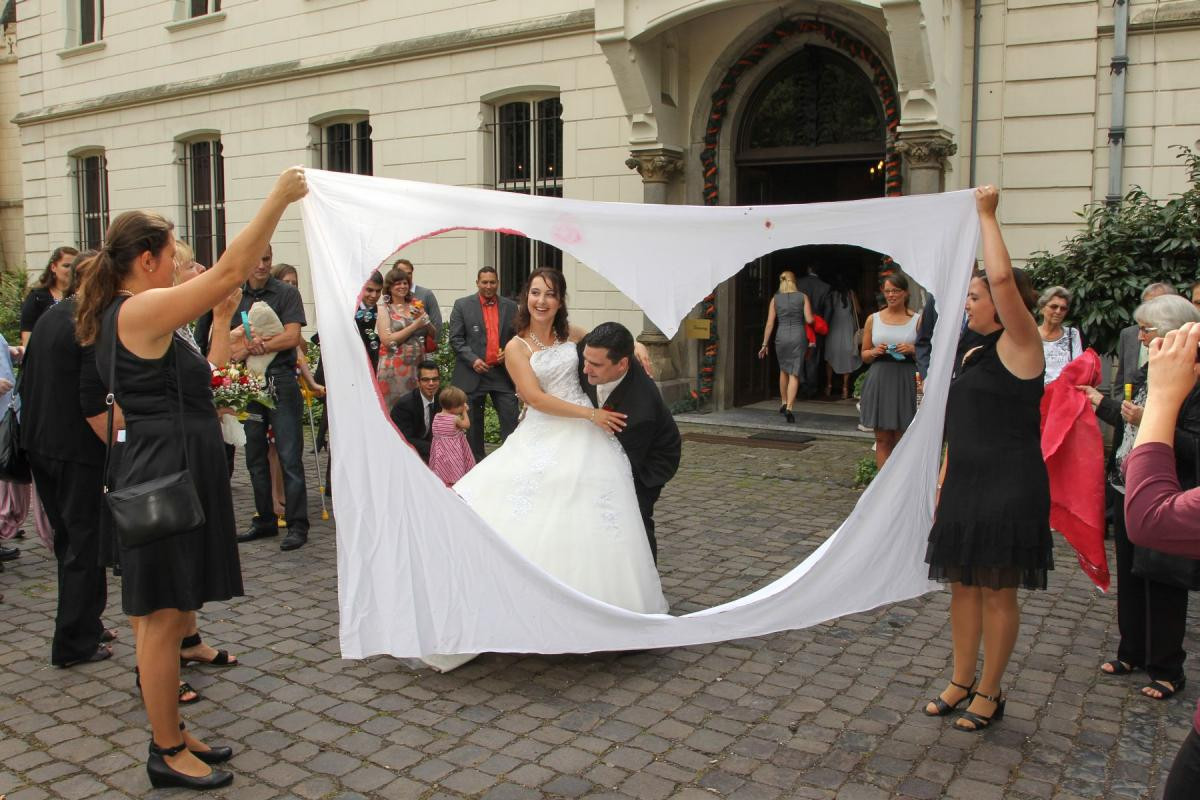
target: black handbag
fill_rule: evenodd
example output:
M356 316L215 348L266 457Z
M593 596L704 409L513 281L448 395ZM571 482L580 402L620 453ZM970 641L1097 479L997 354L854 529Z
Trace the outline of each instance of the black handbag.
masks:
M1134 545L1133 560L1131 570L1133 574L1146 580L1191 591L1200 591L1200 560L1166 553L1142 546ZM1200 479L1200 447L1196 447L1196 465L1191 484Z
M109 490L109 465L113 441L113 408L115 400L115 364L117 356L116 335L118 313L113 316L111 340L112 344L107 397L107 444L104 471L104 493L115 531L121 546L127 549L137 548L168 537L196 529L204 525L206 518L191 476L183 427L182 376L178 352L173 352L176 366L180 443L184 453L184 470L176 472L113 491ZM173 336L171 348L177 347Z
M17 384L12 391L12 402L0 421L0 479L13 483L28 484L32 482L30 465L25 451L21 445L21 436L17 413L20 378L18 377Z

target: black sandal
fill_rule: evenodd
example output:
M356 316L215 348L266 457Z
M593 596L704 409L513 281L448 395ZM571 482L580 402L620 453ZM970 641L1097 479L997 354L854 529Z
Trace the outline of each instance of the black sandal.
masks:
M975 695L995 704L995 709L990 716L984 716L965 709L960 718L955 721L955 727L959 730L966 732L978 732L990 726L992 723L1003 719L1006 701L1001 692L994 696L991 696L976 692ZM960 724L964 719L974 727L967 727Z
M193 687L185 681L180 680L178 691L178 703L181 705L188 705L196 703L204 698ZM135 688L141 689L139 668L135 666ZM193 695L189 698L185 698L185 695Z
M1179 679L1169 682L1175 686L1172 688L1162 681L1157 680L1153 680L1143 688L1141 693L1148 698L1156 700L1167 700L1178 692L1182 691L1186 684L1186 678L1181 676ZM1161 697L1155 697L1146 693L1147 688L1161 693Z
M973 689L975 682L973 678L971 685L965 686L950 679L950 684L966 692L966 695L952 705L943 700L940 695L928 702L933 704L937 710L936 713L930 713L926 704L924 712L927 716L945 716L953 712L960 705L965 701L969 701L973 695Z
M1118 659L1116 659L1103 663L1099 669L1101 673L1106 675L1121 676L1130 674L1138 670L1137 666L1129 665ZM1110 667L1107 671L1104 667Z
M105 644L98 644L96 651L84 658L78 660L56 664L57 667L66 669L81 664L90 663L94 663L106 660L112 657L112 648Z
M238 665L236 657L231 658L227 650L217 650L217 655L209 661L201 658L180 656L181 666L186 666L190 663L195 663L214 666L227 667ZM181 650L199 646L202 642L201 635L197 633L182 639L181 644Z

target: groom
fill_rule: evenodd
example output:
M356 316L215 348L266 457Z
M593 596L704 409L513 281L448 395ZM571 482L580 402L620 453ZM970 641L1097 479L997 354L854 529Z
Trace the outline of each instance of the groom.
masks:
M680 462L681 440L677 426L657 387L634 355L634 339L629 330L615 321L600 324L579 342L579 379L582 387L595 406L627 415L625 429L616 435L631 464L636 494L652 554L657 564L657 544L654 531L653 508L664 486L674 475Z

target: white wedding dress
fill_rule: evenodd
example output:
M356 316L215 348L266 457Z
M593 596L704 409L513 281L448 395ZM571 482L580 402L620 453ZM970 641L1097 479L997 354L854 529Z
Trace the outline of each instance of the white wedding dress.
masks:
M591 597L622 608L643 613L664 613L668 610L637 503L630 464L619 442L586 419L559 417L527 408L524 419L506 441L452 487L473 509L524 556L560 581ZM589 407L593 405L578 383L576 344L565 342L531 354L530 363L544 392L574 404ZM429 666L445 672L471 659L472 655L433 655L422 659Z

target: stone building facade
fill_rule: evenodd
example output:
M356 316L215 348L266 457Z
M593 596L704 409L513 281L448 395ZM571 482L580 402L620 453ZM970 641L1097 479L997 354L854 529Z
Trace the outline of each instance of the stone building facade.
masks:
M1003 222L1015 256L1052 248L1075 228L1077 209L1108 194L1116 43L1125 42L1121 172L1115 186L1140 184L1159 197L1184 187L1170 145L1197 146L1200 134L1200 5L1194 0L1125 3L926 0L755 2L748 0L559 0L467 2L460 0L18 0L18 94L26 261L37 266L56 244L96 242L106 220L131 207L163 209L209 260L247 220L281 168L296 163L391 177L605 201L728 204L819 201L964 188L971 178L1004 186ZM714 342L663 341L631 302L585 266L543 246L483 232L453 232L416 244L404 252L445 307L470 290L479 265L500 266L504 291L512 291L531 264L561 264L570 285L573 317L583 325L618 318L652 345L670 398L704 386L719 407L752 402L770 391L770 365L746 364L778 271L810 264L871 300L881 255L832 248L774 253L719 287L703 312L716 318ZM307 298L306 258L297 210L284 219L275 242L276 261L299 264Z

